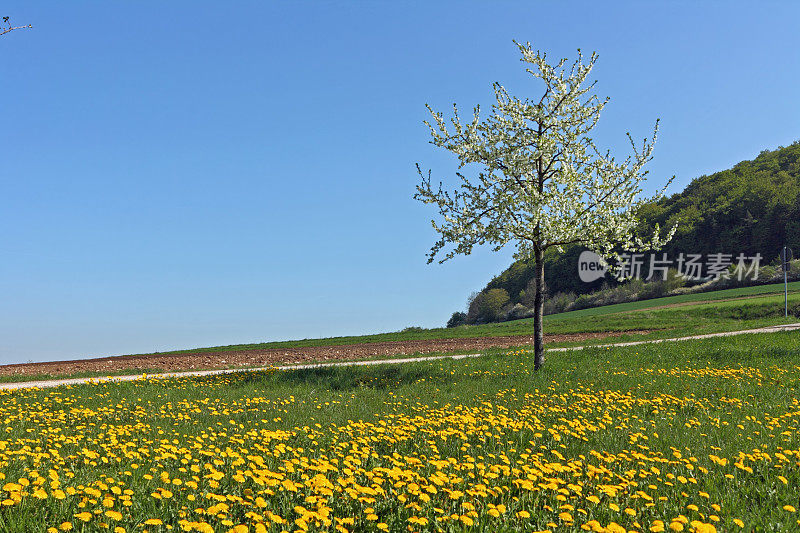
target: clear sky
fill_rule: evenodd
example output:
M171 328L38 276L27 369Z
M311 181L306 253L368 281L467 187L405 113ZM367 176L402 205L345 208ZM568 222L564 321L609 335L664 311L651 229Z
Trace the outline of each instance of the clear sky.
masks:
M426 265L425 254L435 238L429 222L432 210L413 201L416 161L449 181L454 161L428 144L425 102L445 111L455 101L466 108L491 102L491 82L499 81L518 94L537 95L538 88L525 76L512 40L530 41L554 56L574 56L576 47L601 54L595 71L600 95L612 97L598 131L597 142L624 156L626 130L640 138L648 135L657 117L663 124L651 169L653 186L675 174L674 193L693 179L800 138L800 5L796 2L490 2L170 2L4 1L1 14L35 28L0 37L0 251L0 362L74 358L258 341L390 331L413 325L440 326L511 259L511 252L481 250L443 265Z

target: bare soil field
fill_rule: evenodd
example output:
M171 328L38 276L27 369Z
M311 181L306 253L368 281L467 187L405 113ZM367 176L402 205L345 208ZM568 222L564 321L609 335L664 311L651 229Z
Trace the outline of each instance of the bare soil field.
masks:
M500 337L486 337L379 342L346 345L222 351L218 352L206 351L196 353L131 355L80 360L0 365L0 376L66 375L89 372L108 373L146 369L168 372L191 370L265 366L341 360L356 360L380 357L465 351L479 351L491 348L509 348L533 344L533 336L504 336ZM572 342L615 337L628 334L648 334L651 330L584 333L545 335L545 343Z

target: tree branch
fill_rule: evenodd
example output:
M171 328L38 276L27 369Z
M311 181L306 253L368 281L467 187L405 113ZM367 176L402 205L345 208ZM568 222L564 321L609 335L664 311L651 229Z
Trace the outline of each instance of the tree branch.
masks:
M15 26L11 26L9 21L9 17L5 16L7 17L3 17L3 26L0 26L0 36L4 35L13 31L21 29L31 29L32 25Z

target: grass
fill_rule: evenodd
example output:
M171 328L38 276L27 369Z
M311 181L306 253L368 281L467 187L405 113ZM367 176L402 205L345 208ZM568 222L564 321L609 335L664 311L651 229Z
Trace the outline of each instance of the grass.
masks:
M693 531L795 531L800 529L797 512L800 477L800 346L796 333L776 333L623 348L591 348L578 352L549 354L543 371L533 374L531 355L525 350L493 350L483 358L388 366L314 369L78 386L0 393L0 407L5 425L0 443L0 472L5 477L0 500L0 531L21 532L63 527L86 532L118 527L125 531L229 531L336 530L337 525L349 531L569 531L657 531L661 529Z

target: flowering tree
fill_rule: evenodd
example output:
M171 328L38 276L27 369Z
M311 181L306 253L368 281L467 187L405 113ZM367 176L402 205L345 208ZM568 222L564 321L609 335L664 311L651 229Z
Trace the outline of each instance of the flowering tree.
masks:
M669 183L652 197L642 197L642 186L647 173L642 167L651 159L658 128L658 120L651 138L638 147L628 133L633 153L619 163L607 152L600 152L590 136L608 99L601 100L593 93L595 82L586 82L598 56L594 53L585 65L579 49L577 59L568 67L566 58L550 65L544 53L516 42L528 73L542 84L542 94L537 100L521 99L511 95L498 82L493 85L496 100L488 117L481 120L477 106L470 122L462 122L456 105L450 121L427 105L433 120L424 122L430 128L433 144L457 155L460 170L473 163L481 168L472 179L460 171L456 173L461 185L452 192L432 187L430 171L425 176L417 164L421 180L414 198L437 206L441 220L431 222L441 238L430 249L429 264L443 251L442 263L458 254L469 255L475 245L489 244L497 251L511 242L516 248L516 258L535 258L534 342L536 371L543 365L543 326L544 252L551 247L560 252L565 245L580 244L611 260L619 249L630 251L657 249L671 237L674 229L662 237L658 228L646 241L636 236L637 212L644 203L660 198Z
M28 29L32 27L31 25L18 26L14 26L10 23L10 19L7 15L2 18L2 24L0 24L0 36L4 35L18 29Z

